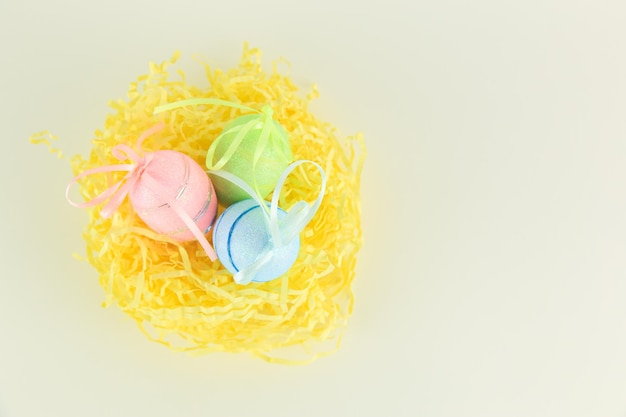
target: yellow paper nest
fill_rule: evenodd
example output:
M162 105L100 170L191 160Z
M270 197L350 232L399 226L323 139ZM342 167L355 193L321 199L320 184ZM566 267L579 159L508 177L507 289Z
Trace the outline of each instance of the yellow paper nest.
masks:
M326 171L329 184L320 209L301 235L301 249L295 265L281 278L265 283L237 284L219 262L211 262L197 242L177 243L153 232L135 215L128 198L109 220L101 218L98 207L89 209L90 219L83 236L86 242L86 258L97 271L106 296L103 306L115 304L136 321L148 337L175 350L200 354L217 351L250 353L270 362L289 363L306 363L336 350L353 305L352 282L355 275L356 255L362 243L360 220L360 173L365 155L361 134L340 140L333 125L320 121L308 111L309 102L318 96L315 86L304 99L288 76L280 73L275 63L270 74L261 69L261 52L246 45L239 66L225 72L204 65L210 87L203 89L187 84L185 74L178 69L179 81L170 80L169 67L177 61L179 54L160 65L151 63L149 74L141 76L129 86L129 101L119 100L109 104L116 112L106 118L104 130L97 130L89 159L75 155L70 161L75 174L100 166L120 163L111 154L112 147L123 142L133 147L138 136L161 119L169 126L143 143L144 152L171 148L186 154L203 166L208 148L228 121L242 114L241 110L220 106L191 106L153 116L155 106L196 97L224 99L259 109L267 103L273 108L275 117L288 131L295 160L308 159L320 163ZM281 196L280 207L288 209L299 200L314 201L321 181L316 171L302 168L290 176ZM78 183L84 200L91 199L122 178L125 173L90 176ZM292 349L293 345L302 348L294 358Z

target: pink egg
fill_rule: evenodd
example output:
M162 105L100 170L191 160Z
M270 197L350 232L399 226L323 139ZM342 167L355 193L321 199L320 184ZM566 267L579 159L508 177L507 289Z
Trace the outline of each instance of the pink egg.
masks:
M206 234L210 229L216 214L217 202L213 186L206 172L193 159L179 152L167 150L152 152L147 158L148 162L140 176L135 187L130 190L129 197L136 212L143 221L156 232L167 235L171 238L180 241L195 240L194 236L177 213L167 202L172 200L192 218L202 233Z

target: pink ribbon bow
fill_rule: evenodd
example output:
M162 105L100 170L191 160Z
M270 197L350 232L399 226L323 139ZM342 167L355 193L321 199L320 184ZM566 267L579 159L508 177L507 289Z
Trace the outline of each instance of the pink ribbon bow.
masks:
M165 192L162 186L148 175L143 174L153 157L151 152L143 156L125 144L118 144L112 150L112 155L120 161L131 160L133 164L116 164L96 168L83 172L72 179L66 189L66 199L70 205L80 208L86 208L95 206L109 199L99 214L104 218L108 218L121 204L140 178L148 180L151 190L160 197L166 199L168 204L178 215L199 242L209 257L214 262L217 258L216 253L191 217L182 208L174 199L165 197ZM93 174L118 171L125 171L129 172L124 178L91 200L81 203L73 202L69 195L72 186L80 179ZM166 126L161 122L144 132L139 136L136 147L142 153L142 142L148 137L160 131Z

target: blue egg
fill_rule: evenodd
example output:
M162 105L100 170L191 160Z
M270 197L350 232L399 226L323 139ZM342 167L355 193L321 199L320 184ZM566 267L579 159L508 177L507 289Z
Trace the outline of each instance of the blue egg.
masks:
M213 230L213 245L220 261L228 271L234 275L242 269L254 263L270 239L270 233L267 228L262 209L254 199L247 199L236 203L227 208L218 219ZM300 239L297 235L290 243L276 250L271 261L261 268L253 278L253 282L266 282L279 277L287 272L296 260L300 247ZM278 212L279 221L288 214L279 207Z

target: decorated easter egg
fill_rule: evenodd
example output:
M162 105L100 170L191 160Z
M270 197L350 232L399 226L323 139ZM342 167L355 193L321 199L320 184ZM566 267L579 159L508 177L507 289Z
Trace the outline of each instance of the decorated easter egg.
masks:
M206 234L209 230L215 217L217 206L217 199L211 182L203 168L188 156L179 152L167 150L161 150L146 155L146 161L134 187L129 191L129 198L138 216L151 228L155 231L178 241L186 241L195 239L194 235L187 226L176 209L184 211L193 221L202 232ZM172 207L175 203L176 208Z
M254 199L245 199L227 208L218 219L213 230L213 244L219 260L229 272L234 275L238 272L254 263L270 241L270 234L265 221L261 206ZM279 277L287 272L295 262L300 248L300 238L297 236L285 245L274 249L272 259L258 270L251 280L255 282L265 282ZM278 216L279 221L288 214L279 207Z
M212 145L207 154L207 168L212 169L219 169L232 173L250 185L261 198L265 198L274 188L282 173L291 162L293 157L286 131L278 122L271 118L271 111L267 107L262 114L252 114L239 117L227 124L225 128ZM248 194L239 187L219 177L210 175L212 180L220 203L225 206L250 198Z

